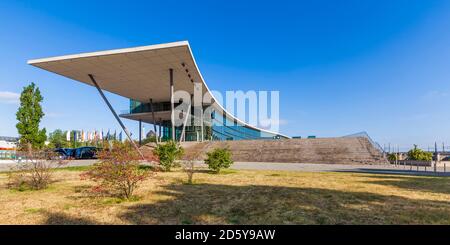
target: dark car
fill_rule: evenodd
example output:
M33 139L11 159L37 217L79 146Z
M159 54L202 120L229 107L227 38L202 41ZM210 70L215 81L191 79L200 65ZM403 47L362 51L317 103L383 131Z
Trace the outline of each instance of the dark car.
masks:
M59 157L61 159L71 159L73 154L74 149L68 148L58 148L54 150L54 154L55 152L58 158Z
M64 149L66 153L67 159L69 159L73 158L73 156L75 149L71 148L64 148Z
M96 147L82 147L74 149L72 156L73 158L78 159L97 159L97 152L100 150Z

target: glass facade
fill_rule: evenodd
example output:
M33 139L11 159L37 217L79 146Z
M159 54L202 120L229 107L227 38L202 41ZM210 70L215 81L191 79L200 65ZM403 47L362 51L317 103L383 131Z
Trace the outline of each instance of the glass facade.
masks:
M150 103L142 103L138 101L130 99L130 104L129 113L131 114L136 113L140 113L151 112L151 107ZM171 107L170 102L159 102L157 103L153 103L153 105L155 112L160 111L170 111L171 109ZM179 103L175 103L175 107L179 105Z
M211 115L211 121L204 122L203 133L203 140L234 140L275 139L286 138L278 134L270 133L246 126L215 111L213 111ZM202 133L201 130L201 126L193 126L196 119L193 114L194 109L191 107L191 126L185 126L185 141L200 141ZM142 103L134 100L130 100L130 114L151 112L151 107L149 103ZM172 129L170 120L165 120L161 122L161 127L162 139L165 140L171 139L172 135ZM170 111L171 107L169 102L162 102L158 103L154 103L153 105L155 112L160 111ZM175 135L177 140L180 139L183 127L175 127ZM176 107L179 104L175 104Z

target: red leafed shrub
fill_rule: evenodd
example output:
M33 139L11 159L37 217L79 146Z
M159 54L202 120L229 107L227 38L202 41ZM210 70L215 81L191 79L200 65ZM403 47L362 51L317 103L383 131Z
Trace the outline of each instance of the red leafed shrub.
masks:
M99 162L93 165L91 169L80 176L84 179L90 179L98 184L92 188L94 192L105 192L127 199L131 198L141 182L148 178L152 172L146 168L140 167L140 160L142 160L136 150L132 148L131 144L127 143L115 143L111 148L105 149L98 154ZM145 159L148 160L153 161L156 159Z

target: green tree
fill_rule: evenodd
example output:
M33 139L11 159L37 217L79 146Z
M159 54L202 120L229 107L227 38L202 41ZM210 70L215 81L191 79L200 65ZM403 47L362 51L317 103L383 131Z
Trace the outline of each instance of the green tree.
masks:
M46 133L46 128L39 129L39 125L41 120L44 115L41 105L43 98L39 90L34 83L24 87L20 97L20 105L16 115L17 120L20 121L16 125L16 127L20 136L20 147L29 151L32 149L41 149L44 145L47 138Z
M397 158L397 154L395 153L392 153L388 154L388 160L392 162L396 162L394 161L399 160Z
M209 169L213 170L214 172L219 173L222 168L229 168L233 163L233 161L231 157L231 152L229 149L225 148L217 148L210 152L207 152L207 159L205 159L205 163L207 164Z
M48 141L50 142L49 147L54 148L60 148L69 147L70 145L69 141L68 143L66 137L67 131L62 131L61 129L57 129L50 133L49 136Z
M165 171L170 171L170 170L174 165L175 160L176 160L182 156L184 152L184 149L174 141L171 140L164 143L160 144L154 149L154 153L159 159L161 164Z
M408 152L407 154L409 159L411 160L426 161L431 161L432 159L432 153L428 152L426 152L418 148L417 149L417 145L414 145L414 148L409 151Z

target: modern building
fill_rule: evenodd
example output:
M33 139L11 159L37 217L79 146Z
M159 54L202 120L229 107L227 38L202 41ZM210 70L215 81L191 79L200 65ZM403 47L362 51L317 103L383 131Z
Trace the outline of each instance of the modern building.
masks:
M121 120L104 95L102 89L130 99L129 111L120 115L120 117L152 124L160 139L171 139L182 141L227 140L258 139L270 139L289 138L288 136L262 129L248 124L235 117L224 109L215 99L204 80L197 66L188 41L181 41L172 43L79 54L31 60L27 63L34 66L92 86L95 86L126 133L130 137ZM201 86L201 96L209 96L213 99L207 103L203 101L197 105L190 103L184 115L190 115L182 125L178 126L174 125L175 113L173 109L181 103L174 101L174 91L180 90L187 91L192 97L200 82ZM203 111L212 106L211 115L206 123ZM191 120L191 126L186 126L187 120ZM195 115L194 110L202 112Z
M15 150L17 146L17 144L19 140L20 139L16 137L0 136L0 150Z
M15 157L15 153L19 139L20 138L14 137L0 136L0 159L11 159Z

